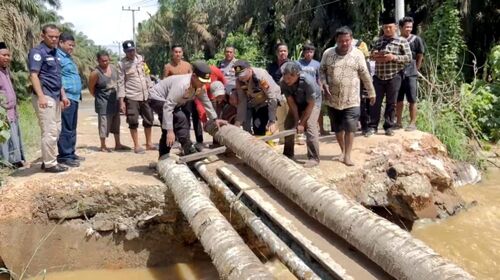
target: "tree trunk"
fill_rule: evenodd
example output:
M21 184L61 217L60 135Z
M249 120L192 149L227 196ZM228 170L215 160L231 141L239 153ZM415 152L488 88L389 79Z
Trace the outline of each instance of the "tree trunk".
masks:
M282 193L294 202L310 215L329 228L371 259L396 279L424 279L428 280L459 279L473 279L473 277L456 265L439 255L421 241L414 238L409 233L365 208L337 191L334 185L328 186L318 182L303 169L287 158L278 154L268 146L246 132L232 125L227 125L221 127L215 135L216 140L225 145L238 155L243 161L257 171Z
M254 233L259 239L267 244L269 248L289 269L294 275L300 279L307 280L320 280L321 278L316 275L295 253L262 222L260 218L255 215L245 204L238 200L236 196L221 179L214 174L210 174L207 169L205 164L201 162L198 162L194 165L199 173L212 188L222 195L230 203L232 208L241 216L245 223Z
M194 232L211 258L222 279L232 279L236 280L249 279L274 279L274 277L253 253L244 242L228 221L224 217L209 198L204 192L198 180L187 166L176 164L175 160L168 158L158 162L158 169L159 173L173 193L176 201L184 215L190 224Z

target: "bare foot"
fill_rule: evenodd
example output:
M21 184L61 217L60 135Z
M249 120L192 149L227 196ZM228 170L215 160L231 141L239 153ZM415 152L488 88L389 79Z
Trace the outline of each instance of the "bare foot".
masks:
M351 161L351 159L346 157L345 159L344 157L343 163L347 166L352 166L356 165Z
M158 150L157 146L152 144L150 145L146 145L146 150Z
M108 153L113 151L111 149L106 147L107 146L102 146L104 147L100 147L100 151L103 152L108 152Z
M344 155L342 152L341 154L334 156L333 156L332 160L337 161L343 162L344 160Z
M115 145L115 150L118 151L127 151L131 150L131 148L125 145L121 144L116 146Z

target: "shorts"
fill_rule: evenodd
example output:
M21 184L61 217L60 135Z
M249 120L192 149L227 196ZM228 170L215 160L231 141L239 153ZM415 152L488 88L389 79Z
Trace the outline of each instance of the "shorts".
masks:
M411 103L415 103L418 101L417 94L417 76L405 76L402 80L401 86L399 92L397 99L398 102L403 102L406 95L407 102Z
M143 121L142 124L144 128L149 128L153 126L154 117L153 112L149 105L148 101L140 101L130 100L125 97L126 111L126 119L130 129L137 129L139 122L139 116L141 116Z
M347 132L357 132L357 125L360 115L360 107L355 107L347 108L342 110L338 110L332 107L328 107L329 116L332 121L333 127L333 131L336 133L344 131Z
M99 137L102 138L107 138L109 134L110 133L115 134L119 134L120 132L120 114L121 113L117 112L114 114L99 114L98 117L98 123Z

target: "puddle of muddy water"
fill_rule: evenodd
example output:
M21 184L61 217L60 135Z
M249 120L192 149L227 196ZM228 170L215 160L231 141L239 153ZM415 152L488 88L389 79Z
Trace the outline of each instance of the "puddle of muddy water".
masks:
M177 280L206 280L219 279L218 275L216 270L210 262L197 262L195 263L179 263L168 267L158 268L138 268L116 269L96 269L55 272L48 273L45 275L40 275L28 280L87 280L89 279L96 280L158 280L162 279Z
M479 279L499 279L500 269L500 169L495 169L486 174L482 182L476 185L466 186L458 189L459 194L468 202L477 201L477 205L457 215L436 223L416 224L412 231L413 235L422 240L439 253L455 262Z

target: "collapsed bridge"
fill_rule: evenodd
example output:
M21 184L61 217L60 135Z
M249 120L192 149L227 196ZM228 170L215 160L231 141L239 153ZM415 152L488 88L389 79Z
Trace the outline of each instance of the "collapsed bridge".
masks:
M422 242L414 238L407 232L338 192L334 186L325 185L306 173L290 159L278 154L262 141L235 127L229 125L222 127L213 134L214 138L238 156L238 164L211 163L207 160L195 163L194 167L212 189L223 195L253 231L288 268L300 279L473 279L473 277L459 267L440 256ZM273 279L271 275L213 204L190 169L184 164L179 164L172 158L159 160L158 171L172 191L177 202L223 279Z

